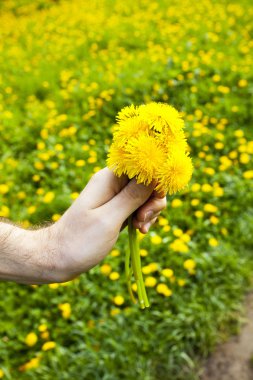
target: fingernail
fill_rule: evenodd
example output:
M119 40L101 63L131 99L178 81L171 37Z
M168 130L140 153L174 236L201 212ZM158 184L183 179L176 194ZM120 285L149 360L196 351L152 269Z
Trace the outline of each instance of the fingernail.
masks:
M150 211L146 212L144 219L144 223L145 222L152 219L152 217L154 214L154 212L153 211Z
M143 227L145 232L147 233L148 232L151 225L150 221L149 223L145 224Z

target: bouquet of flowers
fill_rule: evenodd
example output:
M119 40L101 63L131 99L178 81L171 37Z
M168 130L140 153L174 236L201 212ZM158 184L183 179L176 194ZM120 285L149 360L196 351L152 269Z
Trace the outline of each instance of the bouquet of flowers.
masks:
M174 107L164 103L157 103L153 102L149 104L137 106L132 105L124 108L119 112L116 118L117 120L113 135L113 141L108 154L107 163L108 167L119 177L124 174L130 179L135 177L138 183L149 185L151 182L155 184L155 190L164 195L168 193L171 195L184 188L188 183L192 175L193 167L191 159L187 150L187 144L184 132L184 122L179 113ZM129 292L134 303L136 302L131 287L131 277L133 272L137 287L137 293L141 308L150 307L142 275L139 247L136 231L132 223L132 215L128 219L129 243L130 249L125 258L125 270Z

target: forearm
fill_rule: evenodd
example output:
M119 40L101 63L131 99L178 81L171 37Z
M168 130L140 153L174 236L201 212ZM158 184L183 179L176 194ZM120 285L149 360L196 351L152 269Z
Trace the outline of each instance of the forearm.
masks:
M52 237L50 228L45 228L37 230L25 230L17 226L11 224L0 222L0 280L13 281L26 284L40 284L58 281L55 265L57 252L55 241Z

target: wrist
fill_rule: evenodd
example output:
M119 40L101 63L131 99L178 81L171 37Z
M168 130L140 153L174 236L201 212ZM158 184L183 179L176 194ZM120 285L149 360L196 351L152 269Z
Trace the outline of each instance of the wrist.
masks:
M61 277L60 273L57 269L59 251L58 251L55 237L51 227L44 228L36 230L26 230L14 225L6 223L0 223L0 245L1 249L0 256L0 279L13 281L25 284L41 284L53 282L58 282L65 281Z

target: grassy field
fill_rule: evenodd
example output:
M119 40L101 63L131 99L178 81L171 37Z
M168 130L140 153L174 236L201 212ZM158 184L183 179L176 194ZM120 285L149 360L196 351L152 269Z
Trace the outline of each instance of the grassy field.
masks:
M131 303L124 275L124 259L127 246L127 232L123 231L115 248L100 265L68 283L34 286L0 282L0 378L15 380L67 380L71 379L102 380L192 380L198 378L198 362L214 348L216 342L238 328L238 315L243 295L249 287L253 269L252 245L253 229L253 172L252 168L253 140L252 124L253 116L252 96L253 92L252 54L253 42L253 7L250 1L162 1L138 0L130 3L117 0L74 1L40 0L6 0L0 3L0 137L0 216L21 224L24 228L58 220L95 172L104 167L116 114L123 106L159 101L174 105L183 114L194 168L193 178L188 188L175 196L168 198L168 207L148 236L140 235L143 270L151 307L143 311Z

